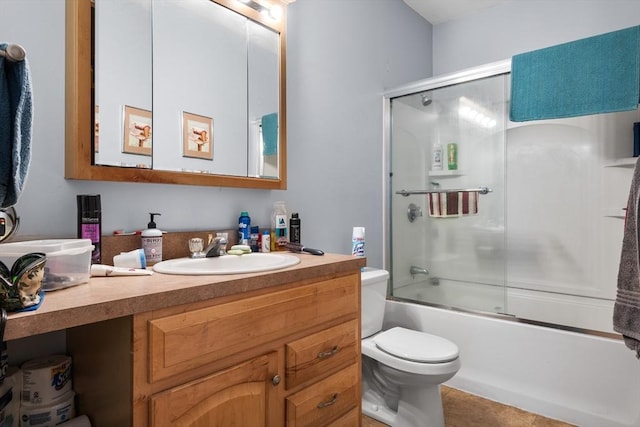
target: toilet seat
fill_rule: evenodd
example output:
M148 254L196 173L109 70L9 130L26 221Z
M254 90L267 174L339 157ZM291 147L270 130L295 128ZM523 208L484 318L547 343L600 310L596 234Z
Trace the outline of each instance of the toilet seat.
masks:
M434 335L419 331L412 330L400 327L395 327L378 334L373 337L374 344L381 350L396 357L406 360L422 363L444 363L457 359L459 355L459 350L456 344L444 338Z

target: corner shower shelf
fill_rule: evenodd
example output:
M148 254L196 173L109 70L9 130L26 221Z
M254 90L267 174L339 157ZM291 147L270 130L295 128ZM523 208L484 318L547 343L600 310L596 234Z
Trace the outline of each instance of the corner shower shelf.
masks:
M603 215L604 217L615 218L624 219L626 215L626 208L622 208L618 209L613 208L611 209L605 210L604 214Z
M463 175L462 171L458 170L444 170L440 171L430 171L428 172L428 176L433 177L454 177L461 176Z
M629 157L625 158L617 159L614 163L606 165L605 167L614 167L631 168L635 167L638 157Z

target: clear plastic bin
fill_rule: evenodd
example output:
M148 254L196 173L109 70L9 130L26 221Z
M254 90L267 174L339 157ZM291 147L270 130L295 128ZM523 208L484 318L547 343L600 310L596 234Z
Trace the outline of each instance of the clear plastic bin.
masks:
M94 248L90 239L52 239L50 240L35 240L0 244L0 260L10 269L14 262L21 256L28 253L37 252L45 253L47 257L44 276L42 284L45 291L56 290L83 283L88 282L90 276L91 254Z

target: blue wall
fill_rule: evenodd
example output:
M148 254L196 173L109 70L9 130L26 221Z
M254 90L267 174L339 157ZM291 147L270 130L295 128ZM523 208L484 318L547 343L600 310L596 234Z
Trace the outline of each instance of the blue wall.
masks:
M17 206L21 219L19 238L42 237L75 238L76 222L75 194L101 193L103 206L103 233L110 233L116 229L132 230L145 228L149 212L162 212L157 221L159 227L169 230L205 229L235 227L240 210L248 210L254 223L268 225L273 200L285 200L290 211L298 211L302 219L303 243L336 253L350 253L351 226L367 226L371 263L381 266L382 197L381 193L382 141L381 131L382 109L381 94L386 87L429 76L431 72L431 25L416 15L400 0L353 0L338 2L319 0L299 0L289 5L288 48L288 163L289 191L273 191L166 185L73 181L64 179L64 0L1 0L0 10L4 22L0 28L0 40L22 44L27 51L32 73L35 107L32 162L26 186Z

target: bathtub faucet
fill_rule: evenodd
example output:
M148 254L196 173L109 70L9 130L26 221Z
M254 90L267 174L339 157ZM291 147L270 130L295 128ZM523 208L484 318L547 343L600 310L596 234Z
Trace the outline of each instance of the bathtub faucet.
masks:
M429 274L428 269L415 266L411 266L410 269L410 274L412 275L412 279L417 274L422 274L427 275Z

